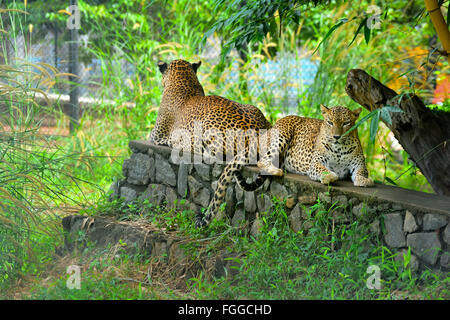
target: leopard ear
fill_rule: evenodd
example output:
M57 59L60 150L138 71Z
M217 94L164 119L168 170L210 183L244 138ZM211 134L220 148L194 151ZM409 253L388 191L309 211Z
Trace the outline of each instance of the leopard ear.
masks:
M354 113L355 118L358 118L362 110L362 108L359 108L352 111L353 115Z
M329 112L330 111L329 108L328 109L325 105L321 104L320 103L320 108L323 114L325 114Z
M201 61L200 61L196 63L192 63L192 67L195 73L196 73L201 64Z
M160 61L158 63L158 67L161 73L164 73L168 66L166 62Z

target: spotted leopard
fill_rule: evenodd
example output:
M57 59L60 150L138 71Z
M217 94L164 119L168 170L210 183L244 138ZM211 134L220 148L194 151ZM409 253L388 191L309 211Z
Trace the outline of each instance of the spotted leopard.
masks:
M226 155L233 154L232 160L228 162L219 178L213 199L210 204L209 209L205 215L199 214L196 220L196 226L206 225L218 211L225 197L226 190L233 177L246 189L253 188L262 183L263 179L257 180L255 184L247 184L239 172L250 157L254 157L258 152L258 145L250 143L249 135L258 134L261 129L269 130L272 126L257 107L251 105L238 103L219 96L206 96L196 73L202 62L192 63L182 60L175 60L170 63L159 62L158 66L162 76L163 94L155 125L150 134L149 141L158 144L167 145L175 149L203 154L207 158L224 159ZM227 139L230 132L234 135L234 139Z

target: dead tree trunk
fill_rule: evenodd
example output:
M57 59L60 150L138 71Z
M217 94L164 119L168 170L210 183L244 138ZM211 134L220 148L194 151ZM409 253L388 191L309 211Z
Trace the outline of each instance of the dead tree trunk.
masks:
M396 106L405 111L397 113L391 112L392 124L384 122L394 134L396 138L418 167L431 185L436 193L450 197L450 113L428 109L419 97L407 94L399 95L391 89L385 86L362 70L354 69L348 73L346 85L346 92L352 99L370 111L387 105Z

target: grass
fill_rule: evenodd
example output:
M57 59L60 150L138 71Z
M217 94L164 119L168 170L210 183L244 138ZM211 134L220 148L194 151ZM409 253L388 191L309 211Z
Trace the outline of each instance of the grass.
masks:
M358 220L340 224L333 222L333 209L340 209L335 205L326 211L320 202L305 209L309 217L310 229L297 232L291 230L283 203L276 201L273 210L261 215L262 225L261 233L256 238L249 236L245 228L229 226L226 221L215 222L210 229L199 232L193 225L192 213L185 211L160 211L150 204L129 208L128 217L135 220L151 222L173 230L193 240L187 246L186 253L191 261L199 260L204 266L221 251L237 254L231 272L232 276L214 277L206 268L185 279L180 279L179 273L166 273L175 266L165 264L156 258L146 259L139 255L111 255L107 250L99 252L89 248L76 254L54 257L53 261L43 262L44 272L25 278L26 287L16 291L22 292L21 298L34 299L340 299L449 299L449 276L427 270L419 275L410 270L407 257L403 261L396 259L397 255L384 246L378 237L369 235L367 224ZM81 267L81 290L69 290L65 284L69 276L66 267L70 265L76 265ZM368 289L367 282L370 275L367 268L374 264L380 269L381 289ZM123 205L117 202L106 211L114 215L123 210ZM146 215L142 215L142 208L146 209ZM205 240L199 246L199 239Z
M42 113L61 120L62 115L34 102L25 93L46 92L63 77L50 66L40 65L30 66L15 59L0 66L2 101L10 112L1 115L0 128L11 128L0 132L0 298L63 299L158 299L174 298L241 299L247 298L262 299L393 299L403 294L411 298L448 299L448 280L428 270L420 276L412 274L377 238L368 238L364 225L358 220L334 230L330 214L318 204L310 211L312 229L307 232L294 233L289 227L286 214L281 205L272 212L262 216L263 230L259 238L253 240L243 228L232 227L223 221L215 223L205 231L193 227L193 213L188 211L168 211L145 202L139 207L128 207L118 202L109 203L105 194L113 180L121 177L122 163L129 156L128 141L135 139L146 139L155 122L162 90L156 61L183 58L190 61L200 61L197 48L201 40L204 24L191 29L192 20L183 13L188 9L203 14L207 11L200 2L181 1L169 8L171 28L161 29L166 39L155 39L154 28L141 21L141 28L109 22L113 31L108 34L108 45L116 50L104 50L104 43L89 43L85 53L100 59L103 76L96 97L117 100L119 106L114 108L103 102L82 116L80 129L69 137L46 137L39 134ZM141 260L133 255L107 259L88 253L77 256L56 254L55 250L63 244L60 218L70 213L85 213L91 215L109 214L121 219L140 219L177 232L192 239L209 239L202 248L191 246L189 251L193 259L223 249L242 253L236 277L215 279L205 272L183 280L184 286L180 290L180 280L169 274L164 274L163 281L149 282L147 269L153 265L157 270L158 262ZM297 113L304 116L318 117L318 103L359 107L344 94L346 70L357 67L366 69L381 80L397 85L395 89L412 90L406 75L398 80L395 75L403 73L405 55L397 48L420 45L420 40L405 26L397 30L389 27L371 40L379 46L365 44L360 36L350 48L347 44L353 39L355 25L347 24L330 37L318 51L321 62L314 84L300 96ZM247 62L240 68L240 82L224 82L235 57L223 71L218 70L212 61L203 61L198 75L207 94L217 94L236 101L257 105L272 123L279 118L285 108L274 103L278 97L267 87L260 96L243 90L242 80L254 73L256 60L273 45L284 52L297 52L295 37L301 38L303 29L285 29L277 43L267 38L260 48L250 48ZM369 144L369 123L360 126L359 132L371 177L386 184L386 176L402 187L428 192L433 191L426 180L410 162L407 153L393 149L388 129L380 124L375 145ZM2 28L6 28L8 18L12 28L7 33L13 45L21 34L27 36L28 24L20 12L10 11L2 14ZM314 26L309 25L315 14L321 16L320 27L306 44L308 50L313 51L329 27L321 11L310 9L303 22L309 35ZM70 290L65 286L67 279L66 267L72 264L82 265L83 290ZM368 290L366 286L368 264L378 264L383 279L381 290ZM132 77L121 69L121 58L133 63L136 71ZM329 12L337 20L348 9L343 7ZM119 103L133 101L136 106L130 109ZM100 33L104 27L96 23L94 29ZM165 23L152 16L152 24ZM2 46L0 52L6 57L6 47ZM416 69L422 61L413 61ZM15 57L21 55L16 48Z

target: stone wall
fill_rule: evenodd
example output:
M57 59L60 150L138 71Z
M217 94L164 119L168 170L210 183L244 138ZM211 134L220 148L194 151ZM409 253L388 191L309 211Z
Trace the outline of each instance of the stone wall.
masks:
M245 192L233 183L227 190L225 212L231 219L233 226L242 222L247 222L252 234L257 235L259 223L258 213L271 210L275 198L283 201L293 231L306 230L310 227L306 219L306 207L317 203L317 197L326 208L334 208L329 211L337 222L347 223L357 218L369 224L371 232L378 234L389 248L402 252L411 247L411 266L417 270L426 266L436 269L450 270L450 198L433 194L428 194L386 185L377 184L372 188L355 188L350 181L340 181L330 187L311 181L308 177L294 174L287 174L283 177L267 179L263 186L254 192ZM124 179L116 182L111 186L111 197L121 197L127 202L146 199L153 203L171 208L190 209L196 212L208 206L218 179L223 169L224 164L176 164L171 159L172 149L162 146L157 146L144 141L131 141L129 145L133 153L130 158L124 161L123 168ZM244 169L244 175L252 179L260 170L256 167L249 166Z

